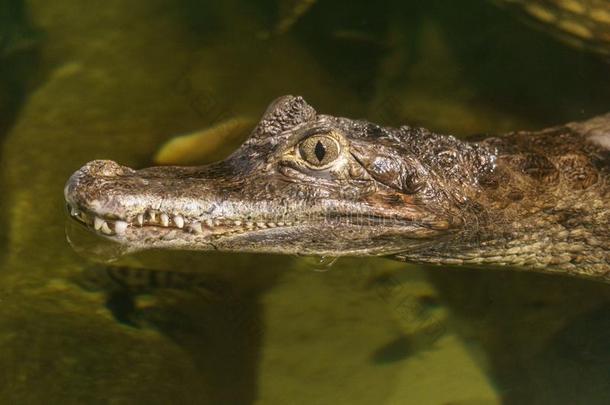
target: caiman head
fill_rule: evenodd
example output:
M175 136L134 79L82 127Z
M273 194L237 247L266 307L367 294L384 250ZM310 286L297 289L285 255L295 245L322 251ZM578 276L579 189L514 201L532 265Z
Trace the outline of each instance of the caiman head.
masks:
M425 130L407 127L392 129L365 122L319 114L300 97L285 96L272 103L245 143L225 160L200 167L156 167L134 170L111 161L98 160L88 163L71 176L65 188L65 198L72 217L94 231L126 246L129 251L153 248L163 248L308 254L330 256L359 255L384 255L415 250L443 240L459 237L468 213L468 195L477 183L467 161L476 161L480 170L493 166L493 159L480 147L463 143L453 138L433 134Z

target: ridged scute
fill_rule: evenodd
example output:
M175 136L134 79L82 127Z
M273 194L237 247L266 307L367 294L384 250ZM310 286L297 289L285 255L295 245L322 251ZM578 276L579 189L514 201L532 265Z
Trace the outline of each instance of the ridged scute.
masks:
M288 95L276 99L268 108L254 131L251 139L266 138L280 134L312 119L316 116L316 111L302 97Z

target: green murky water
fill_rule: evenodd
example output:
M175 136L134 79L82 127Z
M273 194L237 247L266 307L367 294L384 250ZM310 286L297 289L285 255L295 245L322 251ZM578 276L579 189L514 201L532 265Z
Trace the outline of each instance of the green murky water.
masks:
M272 99L284 94L301 94L320 111L388 124L410 123L460 135L537 127L592 116L610 109L610 66L595 56L565 46L486 1L369 1L321 0L282 35L269 35L291 2L233 0L220 2L185 0L78 1L0 0L0 131L2 135L2 191L0 291L0 403L123 404L331 404L604 404L610 401L610 290L607 285L559 277L491 270L426 269L380 259L341 259L325 272L313 271L310 260L289 257L153 252L123 259L124 264L170 270L195 271L223 281L225 296L216 300L195 291L155 291L137 296L133 309L130 302L75 282L91 263L72 251L65 238L62 188L67 177L86 161L106 157L137 168L149 165L156 150L172 136L205 128L238 116L258 116ZM130 311L132 323L120 318Z

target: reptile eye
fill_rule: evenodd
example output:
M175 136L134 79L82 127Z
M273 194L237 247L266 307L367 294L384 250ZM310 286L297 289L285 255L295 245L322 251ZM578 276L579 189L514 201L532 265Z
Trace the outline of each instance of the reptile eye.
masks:
M314 135L303 140L299 145L299 151L302 158L313 167L321 168L331 163L338 158L340 149L337 141L333 137L326 135Z

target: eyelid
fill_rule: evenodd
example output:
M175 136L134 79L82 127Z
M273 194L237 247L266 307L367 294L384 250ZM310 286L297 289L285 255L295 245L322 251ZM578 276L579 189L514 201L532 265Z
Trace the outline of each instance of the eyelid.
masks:
M330 138L334 143L335 141L340 151L342 148L342 143L339 138L339 135L337 135L336 131L330 130L325 130L321 131L308 131L307 135L300 138L296 145L300 145L308 139L314 137L326 137Z
M299 145L307 139L316 136L327 136L332 138L341 145L341 143L339 140L341 136L338 131L330 127L326 126L319 126L317 127L309 128L304 131L295 143L295 145Z

